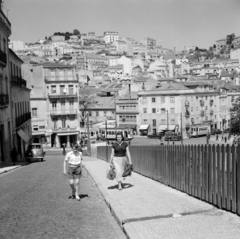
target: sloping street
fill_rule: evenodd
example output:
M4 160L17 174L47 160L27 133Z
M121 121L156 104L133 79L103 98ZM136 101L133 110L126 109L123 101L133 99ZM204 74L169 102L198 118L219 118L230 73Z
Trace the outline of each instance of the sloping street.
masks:
M47 152L44 162L36 162L0 176L0 239L26 238L33 239L42 238L82 238L107 238L111 239L120 238L126 238L124 234L111 214L108 208L90 175L87 175L86 171L83 172L85 177L81 177L80 188L80 193L81 201L70 199L71 191L68 183L68 179L62 174L62 167L63 157L59 151L57 152Z

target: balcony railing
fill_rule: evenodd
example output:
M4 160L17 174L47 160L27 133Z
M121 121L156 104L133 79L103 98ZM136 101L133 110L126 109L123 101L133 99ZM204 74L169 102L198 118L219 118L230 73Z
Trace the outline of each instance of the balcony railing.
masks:
M16 117L16 127L19 127L20 126L27 121L31 119L31 113L29 112L27 113L26 113L20 116Z
M4 54L4 52L0 50L0 66L2 67L6 67L7 63L7 56L5 52Z
M7 107L7 106L9 103L9 95L7 94L1 94L0 92L0 107L2 108Z
M53 93L49 92L48 95L49 98L55 98L53 99L60 98L74 98L78 97L77 93L72 92L66 93L61 92L59 93Z
M64 110L54 110L50 111L50 115L52 116L65 115L73 115L77 114L77 110L75 109L68 109L68 110L66 109Z
M77 78L74 76L44 76L44 79L46 83L50 82L51 84L51 82L62 81L60 82L65 81L78 82Z
M66 125L68 126L64 127L53 126L52 129L53 132L70 132L77 131L77 127L75 125L71 126Z
M190 104L189 101L185 101L185 107L188 108Z
M18 86L22 87L26 87L27 85L27 84L26 80L22 79L21 77L15 76L11 76L11 83Z

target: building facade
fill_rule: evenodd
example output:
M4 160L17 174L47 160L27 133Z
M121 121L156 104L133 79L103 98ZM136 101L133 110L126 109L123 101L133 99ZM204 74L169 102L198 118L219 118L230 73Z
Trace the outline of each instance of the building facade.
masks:
M119 37L118 32L112 31L106 31L108 32L104 32L104 39L105 43L112 43L117 40L119 40Z
M1 8L2 6L2 1L0 1L0 163L8 161L11 148L11 103L10 88L9 65L8 41L8 39L11 34L11 24L8 19L4 14Z

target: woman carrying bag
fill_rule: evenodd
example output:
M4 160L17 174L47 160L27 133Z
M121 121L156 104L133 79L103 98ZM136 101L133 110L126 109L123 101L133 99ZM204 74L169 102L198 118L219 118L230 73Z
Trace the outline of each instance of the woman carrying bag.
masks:
M122 176L126 168L127 164L133 165L132 164L132 163L128 145L126 141L125 143L123 140L123 135L118 133L116 136L116 143L115 141L112 145L112 151L110 159L110 164L113 164L115 169L116 175L116 179L118 182L118 189L121 190L122 190L122 182L123 178ZM128 162L127 160L128 157Z

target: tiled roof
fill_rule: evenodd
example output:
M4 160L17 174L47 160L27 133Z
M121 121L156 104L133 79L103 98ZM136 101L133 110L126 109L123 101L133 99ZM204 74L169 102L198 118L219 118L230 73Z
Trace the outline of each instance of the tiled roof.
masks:
M229 73L228 71L222 71L220 75L220 77L233 77L234 75Z
M158 88L156 89L160 91L173 90L188 90L190 89L186 87L182 84L184 83L170 82L169 82L167 83L162 85L162 86Z

